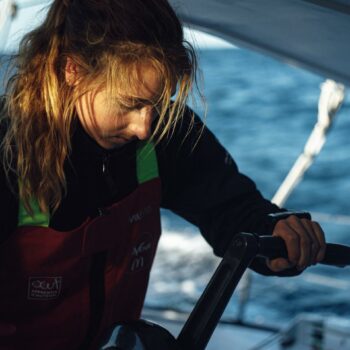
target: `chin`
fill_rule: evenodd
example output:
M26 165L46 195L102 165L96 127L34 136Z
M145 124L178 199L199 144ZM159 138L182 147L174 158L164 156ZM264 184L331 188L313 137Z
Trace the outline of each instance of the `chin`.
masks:
M100 146L108 150L115 149L119 148L127 144L128 143L127 141L117 140L111 140L105 141L107 140L101 140L99 143Z

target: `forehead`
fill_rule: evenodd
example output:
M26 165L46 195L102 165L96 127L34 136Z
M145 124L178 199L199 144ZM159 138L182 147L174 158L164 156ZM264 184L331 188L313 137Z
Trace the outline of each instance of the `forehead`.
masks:
M119 97L140 99L152 101L157 101L162 94L164 86L164 78L162 78L160 73L153 67L149 64L139 64L134 70L129 79L125 79L123 84L121 84L118 93Z

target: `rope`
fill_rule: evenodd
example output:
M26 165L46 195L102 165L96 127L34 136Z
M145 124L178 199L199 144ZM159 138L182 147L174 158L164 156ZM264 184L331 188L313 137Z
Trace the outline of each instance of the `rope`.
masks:
M283 206L287 199L298 184L309 167L313 164L315 157L319 154L325 143L327 134L328 133L333 122L336 114L343 102L345 95L345 89L343 85L327 79L321 86L321 92L318 107L318 118L313 130L305 145L304 150L295 163L273 198L272 201L279 206Z
M258 344L248 350L259 350L266 349L268 345L269 348L272 345L276 345L276 342L281 338L281 334L280 333L276 333L269 336Z
M327 79L321 86L321 91L319 99L317 121L305 145L303 153L299 156L292 168L272 199L272 202L282 207L295 188L302 179L306 171L313 163L316 157L320 152L325 143L327 134L331 127L336 114L343 102L345 95L345 89L343 85ZM248 277L251 272L249 270L243 277L247 279L245 288L243 289L238 310L238 315L243 321L246 306L248 302L249 292L253 281ZM319 221L328 221L340 223L350 224L350 217L339 216L335 216L328 214L315 213L313 217Z

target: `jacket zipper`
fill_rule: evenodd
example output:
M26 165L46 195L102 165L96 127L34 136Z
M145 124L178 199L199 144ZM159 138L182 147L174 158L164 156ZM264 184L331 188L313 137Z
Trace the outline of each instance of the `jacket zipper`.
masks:
M118 191L116 184L113 179L111 175L109 170L110 156L109 154L106 154L103 159L102 164L102 170L103 176L105 180L109 190L112 197L116 195Z

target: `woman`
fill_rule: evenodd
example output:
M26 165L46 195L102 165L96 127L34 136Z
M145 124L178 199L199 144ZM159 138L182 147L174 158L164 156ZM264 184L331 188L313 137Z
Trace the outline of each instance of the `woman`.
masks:
M10 81L3 101L1 130L2 134L1 200L0 295L0 349L96 349L105 330L115 323L138 319L142 308L150 271L160 232L159 207L168 208L198 226L216 254L222 255L235 233L245 231L277 235L286 241L289 258L254 263L253 267L261 273L287 275L294 274L323 259L325 248L324 235L318 224L304 217L288 214L276 219L267 214L283 211L263 198L251 180L239 173L235 163L210 132L185 104L195 82L196 60L192 48L184 42L181 24L166 0L54 0L43 24L23 38L16 61L16 74Z

